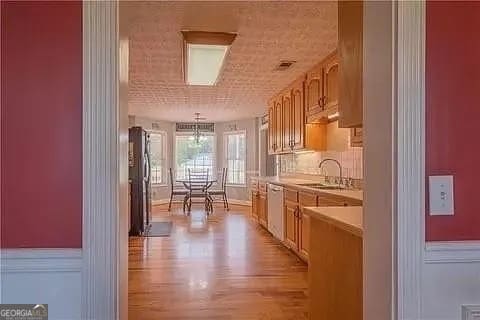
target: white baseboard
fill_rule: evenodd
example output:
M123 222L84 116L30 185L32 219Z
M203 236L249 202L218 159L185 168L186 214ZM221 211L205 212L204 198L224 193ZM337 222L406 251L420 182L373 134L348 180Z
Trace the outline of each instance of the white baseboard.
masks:
M81 299L82 249L0 249L1 286L1 303L14 303L49 304L49 319L75 320L81 318Z
M462 307L462 320L480 320L480 305L465 305L463 306Z
M480 262L480 241L443 241L441 242L427 242L425 245L425 252L424 259L425 263L467 263Z

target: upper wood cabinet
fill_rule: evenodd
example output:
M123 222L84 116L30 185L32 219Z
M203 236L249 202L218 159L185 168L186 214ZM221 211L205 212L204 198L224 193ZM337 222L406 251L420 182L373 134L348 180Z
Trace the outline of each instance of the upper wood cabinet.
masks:
M280 96L275 99L274 115L275 123L274 129L275 127L275 133L274 133L276 138L275 147L275 152L281 152L283 149L283 98L284 97Z
M292 95L292 129L292 147L294 150L303 149L304 147L305 123L305 115L304 92L304 76L292 84L291 97Z
M340 0L338 3L338 39L339 67L339 127L361 127L363 119L363 86L362 82L363 72L363 1L346 1Z
M363 129L361 128L351 128L350 135L350 146L353 147L362 147L363 145Z
M322 111L323 105L323 70L323 65L320 63L312 68L306 75L305 86L305 109L308 117L316 114Z
M338 110L339 102L339 66L338 57L336 52L326 59L323 64L324 72L324 84L323 111L330 111L335 112Z
M283 129L282 151L291 151L293 147L292 139L293 133L293 124L292 118L293 114L292 109L292 99L291 90L286 90L282 95L283 110L282 108L283 114L282 116L283 122L282 121Z
M269 121L268 132L268 153L270 154L274 154L275 152L276 136L275 123L276 125L275 112L275 102L271 101L269 105L268 112Z

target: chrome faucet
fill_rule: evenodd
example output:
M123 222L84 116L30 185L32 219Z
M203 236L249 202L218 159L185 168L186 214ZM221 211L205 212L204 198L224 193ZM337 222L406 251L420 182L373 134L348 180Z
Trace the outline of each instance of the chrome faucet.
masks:
M342 172L342 168L340 162L337 160L330 158L325 158L327 159L323 159L319 164L319 169L321 169L324 163L330 161L332 161L338 165L339 171L339 176L340 184L343 184Z

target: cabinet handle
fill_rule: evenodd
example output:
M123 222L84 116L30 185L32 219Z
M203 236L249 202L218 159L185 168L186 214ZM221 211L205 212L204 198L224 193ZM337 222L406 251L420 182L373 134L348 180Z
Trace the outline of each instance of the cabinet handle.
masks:
M318 103L319 107L323 109L323 97L322 97L318 99Z

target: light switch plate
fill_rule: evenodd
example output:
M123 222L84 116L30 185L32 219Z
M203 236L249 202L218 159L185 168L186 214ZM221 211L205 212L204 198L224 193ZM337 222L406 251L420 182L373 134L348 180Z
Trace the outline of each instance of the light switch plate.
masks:
M429 201L430 215L454 215L454 197L453 176L449 175L450 176L429 176Z

